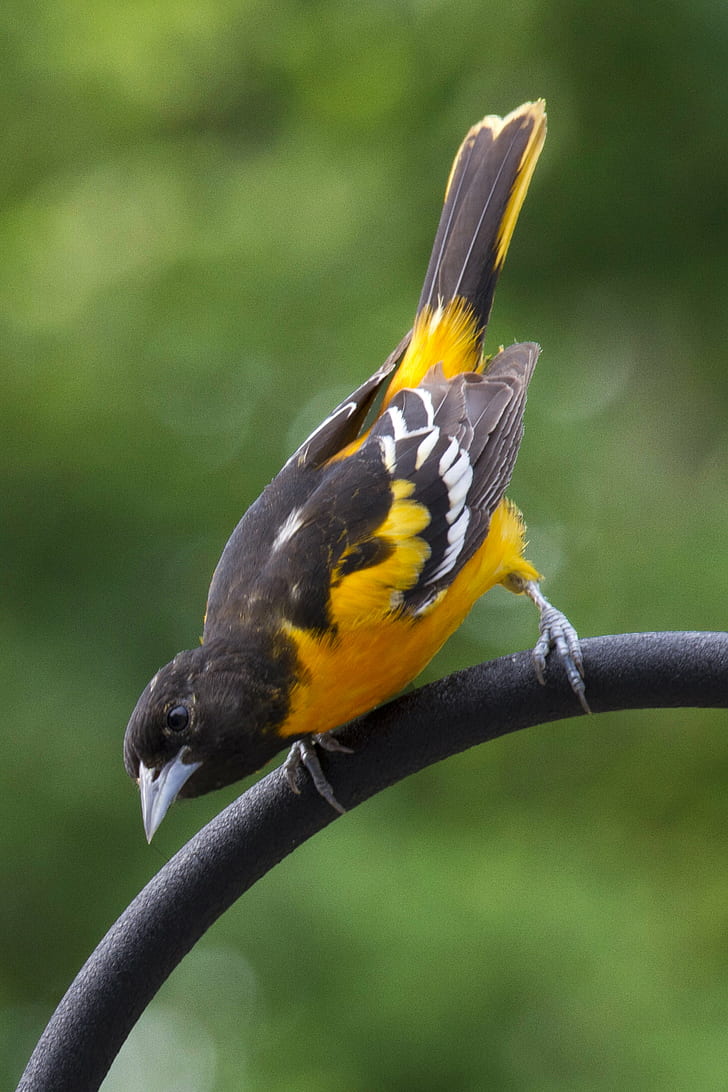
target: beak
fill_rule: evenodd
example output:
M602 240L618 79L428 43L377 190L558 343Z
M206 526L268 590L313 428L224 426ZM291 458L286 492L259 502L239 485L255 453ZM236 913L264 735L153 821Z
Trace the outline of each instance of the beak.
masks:
M140 787L143 824L148 844L162 821L170 806L183 786L197 769L201 766L201 762L185 762L185 757L189 752L189 747L183 747L178 754L158 771L147 767L140 761L138 782Z

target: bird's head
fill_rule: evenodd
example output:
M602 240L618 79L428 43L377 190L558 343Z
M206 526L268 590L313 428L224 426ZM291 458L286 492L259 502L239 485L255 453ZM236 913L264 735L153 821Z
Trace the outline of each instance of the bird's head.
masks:
M149 842L176 797L194 797L228 784L258 770L287 743L276 730L285 719L289 706L292 677L278 657L267 657L256 648L243 652L204 644L195 650L181 652L155 675L140 696L125 732L124 759L128 774L139 783L145 833Z

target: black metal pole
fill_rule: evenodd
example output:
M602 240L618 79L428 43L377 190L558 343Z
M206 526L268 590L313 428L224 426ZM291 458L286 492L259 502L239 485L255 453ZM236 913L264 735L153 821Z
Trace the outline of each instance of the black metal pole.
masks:
M256 881L303 842L338 817L300 773L301 796L292 793L279 769L243 794L186 844L129 905L84 965L51 1018L18 1085L18 1092L95 1092L138 1017L177 964L215 920ZM350 755L324 753L321 760L341 802L349 809L419 769L472 746L526 727L583 714L557 663L551 665L545 689L536 683L529 653L519 653L460 672L408 694L343 729L338 737L355 752ZM648 633L595 638L582 641L589 704L595 713L639 708L728 707L728 633Z

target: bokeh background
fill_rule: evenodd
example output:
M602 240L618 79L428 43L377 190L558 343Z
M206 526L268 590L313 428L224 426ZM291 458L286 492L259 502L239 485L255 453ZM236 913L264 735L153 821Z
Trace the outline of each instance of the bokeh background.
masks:
M2 757L0 768L0 1084L12 1087L58 998L109 925L162 862L241 788L173 808L150 849L142 836L137 791L122 769L121 740L129 712L152 671L198 637L208 580L237 517L312 426L385 357L412 320L452 154L471 122L540 95L547 97L551 128L496 299L489 344L536 338L544 347L528 405L526 437L510 492L528 517L532 557L547 574L546 590L585 635L646 629L725 628L727 591L728 319L728 5L707 0L586 4L574 0L353 2L109 0L7 0L2 15L0 206L0 502ZM424 772L350 814L283 863L224 917L175 973L136 1028L104 1085L105 1092L232 1092L236 1090L718 1089L728 1081L728 736L724 714L670 711L577 719L497 741ZM425 678L532 644L537 622L529 604L497 590L476 608Z

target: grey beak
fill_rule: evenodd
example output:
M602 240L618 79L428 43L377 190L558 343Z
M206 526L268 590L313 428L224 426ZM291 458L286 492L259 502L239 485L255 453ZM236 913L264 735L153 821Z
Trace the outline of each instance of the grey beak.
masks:
M151 842L152 838L162 821L170 806L183 786L197 769L201 766L201 762L185 762L185 757L189 752L189 747L183 747L178 754L158 771L140 763L138 783L140 788L143 823L147 841Z

